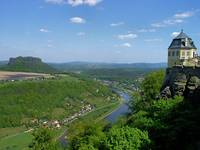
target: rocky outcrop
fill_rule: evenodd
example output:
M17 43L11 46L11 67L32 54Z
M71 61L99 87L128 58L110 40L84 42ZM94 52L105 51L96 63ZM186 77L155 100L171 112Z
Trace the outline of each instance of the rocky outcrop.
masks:
M200 101L200 67L172 67L174 68L169 68L166 70L166 74L165 78L161 91L160 97L165 99L170 98L176 96L183 96L187 99L195 101Z
M11 58L10 59L7 65L3 66L2 70L12 71L25 72L29 72L46 73L54 73L58 71L54 68L53 68L47 64L43 62L42 61L40 58L32 57L23 57L19 56L21 57Z
M10 58L8 64L9 65L15 65L21 63L25 63L31 65L35 64L42 63L42 60L40 58L32 57L24 57L20 56L15 58Z

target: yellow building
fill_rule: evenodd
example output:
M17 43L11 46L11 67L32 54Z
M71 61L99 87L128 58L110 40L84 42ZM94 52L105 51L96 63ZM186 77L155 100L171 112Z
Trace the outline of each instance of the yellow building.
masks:
M194 44L193 40L182 31L181 32L176 38L174 38L171 44L168 49L168 66L169 68L175 66L196 66L198 63L197 53L197 49L195 45Z

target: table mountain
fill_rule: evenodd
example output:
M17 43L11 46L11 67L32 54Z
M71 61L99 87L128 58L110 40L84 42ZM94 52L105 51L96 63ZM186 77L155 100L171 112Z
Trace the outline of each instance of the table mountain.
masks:
M32 72L50 73L52 73L56 72L56 69L55 69L42 61L40 58L32 57L22 57L21 56L14 58L10 58L8 64L3 67L2 69L4 70L15 71Z

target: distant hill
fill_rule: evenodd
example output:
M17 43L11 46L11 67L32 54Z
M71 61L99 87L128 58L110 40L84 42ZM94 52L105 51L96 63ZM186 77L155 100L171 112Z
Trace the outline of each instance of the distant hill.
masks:
M52 73L57 71L57 70L47 64L43 62L42 61L40 58L32 57L23 57L19 56L21 57L11 58L10 58L8 63L0 68L1 70L16 71L30 72L45 73Z
M167 64L165 63L129 63L99 63L81 62L71 62L67 63L50 63L48 64L55 68L59 70L72 71L94 69L111 69L128 68L155 68L153 69L162 68L166 68L167 66Z
M9 61L0 61L0 67L6 65L8 62Z

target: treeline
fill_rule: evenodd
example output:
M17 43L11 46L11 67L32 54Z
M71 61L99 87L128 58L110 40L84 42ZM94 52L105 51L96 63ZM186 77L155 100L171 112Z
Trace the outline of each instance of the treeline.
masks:
M200 107L198 104L194 104L186 100L182 97L175 97L172 99L164 100L157 97L160 91L164 77L164 71L159 71L148 74L140 87L140 92L134 94L130 106L132 113L118 121L115 125L105 124L97 124L91 123L81 124L77 125L76 130L73 135L74 135L70 140L69 149L76 150L143 150L147 149L162 150L195 150L199 148L200 134Z
M8 82L0 84L0 127L11 127L20 126L28 123L32 120L37 119L45 120L46 119L61 119L65 118L70 115L81 110L84 105L90 104L94 107L102 106L116 100L115 96L110 89L104 86L97 82L90 80L86 79L82 79L65 75L65 76L56 79L25 81Z

